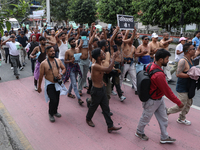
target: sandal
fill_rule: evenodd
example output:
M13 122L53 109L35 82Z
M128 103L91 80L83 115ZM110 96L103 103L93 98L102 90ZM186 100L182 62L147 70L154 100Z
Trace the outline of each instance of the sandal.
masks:
M79 106L80 105L81 105L85 102L80 99L78 99Z
M68 93L68 97L73 98L74 100L75 97L76 96L70 93Z
M82 91L79 91L79 95L82 96Z
M88 90L90 88L87 86L83 87Z

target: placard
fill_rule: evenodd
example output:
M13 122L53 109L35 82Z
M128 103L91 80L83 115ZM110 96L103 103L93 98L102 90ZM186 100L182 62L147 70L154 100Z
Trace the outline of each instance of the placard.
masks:
M118 26L119 26L121 30L134 30L134 20L133 16L123 15L117 14L117 20Z

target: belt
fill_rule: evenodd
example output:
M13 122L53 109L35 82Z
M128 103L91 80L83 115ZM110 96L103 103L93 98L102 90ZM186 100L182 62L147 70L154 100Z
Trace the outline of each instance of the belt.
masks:
M151 99L156 101L157 100L161 100L162 98L163 97L156 99L151 98Z
M131 64L131 62L125 62L124 60L124 64Z

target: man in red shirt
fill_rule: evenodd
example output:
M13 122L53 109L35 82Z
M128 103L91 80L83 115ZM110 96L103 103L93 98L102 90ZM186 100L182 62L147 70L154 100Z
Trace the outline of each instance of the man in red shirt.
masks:
M151 82L150 89L149 93L152 94L151 98L147 101L143 103L143 107L144 109L137 128L137 132L134 134L138 137L143 140L148 140L149 138L144 134L144 130L145 126L149 123L154 113L156 117L160 127L161 133L161 138L160 143L164 144L165 143L172 143L176 141L176 139L172 139L168 134L167 132L168 120L166 109L163 96L165 95L170 100L175 103L181 108L184 106L182 102L176 97L168 85L167 80L166 82L165 74L162 72L157 72L151 76ZM159 69L163 71L161 68L162 66L166 66L169 60L169 56L171 56L171 55L167 50L163 49L159 49L156 53L155 55L155 59L156 61L151 65L150 72L155 69ZM147 68L149 67L148 65Z
M36 41L39 42L39 38L41 35L38 31L37 26L34 30L34 32L35 33L31 34L30 38L32 42L32 36L35 35L36 37Z

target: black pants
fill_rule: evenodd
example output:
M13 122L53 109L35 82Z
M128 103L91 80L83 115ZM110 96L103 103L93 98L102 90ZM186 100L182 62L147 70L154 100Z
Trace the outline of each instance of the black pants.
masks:
M47 87L47 95L48 95L50 99L49 106L49 114L52 116L57 113L57 111L59 103L60 91L56 91L55 86L54 84L49 84Z
M120 85L120 81L119 76L113 76L112 81L112 87L111 85L112 91L115 85L117 93L119 97L119 99L122 95L122 91Z
M100 105L103 112L104 117L106 121L108 128L114 127L113 126L113 122L110 116L110 109L108 105L108 101L106 93L106 89L104 85L102 88L98 88L94 87L91 88L91 92L92 102L90 106L87 114L86 117L86 118L89 122L92 118L99 105Z
M34 73L35 67L36 59L31 58L31 65L32 73Z

